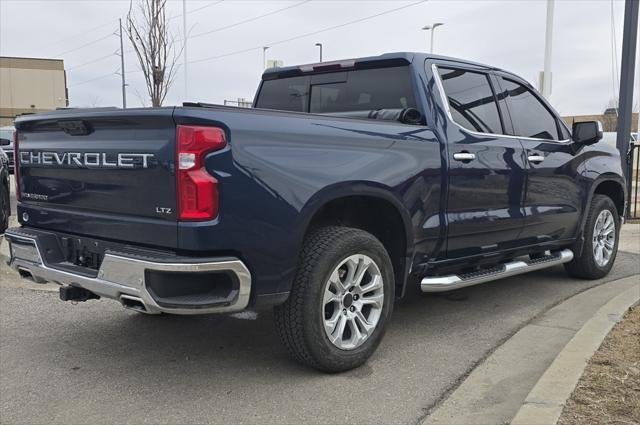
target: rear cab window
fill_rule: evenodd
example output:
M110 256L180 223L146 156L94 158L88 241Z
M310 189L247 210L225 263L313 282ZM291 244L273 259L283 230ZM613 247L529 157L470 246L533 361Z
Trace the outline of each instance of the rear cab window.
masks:
M409 66L392 67L345 71L333 74L330 73L291 77L263 81L256 103L256 108L273 109L300 112L324 113L360 111L368 111L382 109L394 109L417 108Z
M309 80L309 76L295 77L264 81L260 90L256 104L257 108L272 109L299 112L305 112L308 104Z

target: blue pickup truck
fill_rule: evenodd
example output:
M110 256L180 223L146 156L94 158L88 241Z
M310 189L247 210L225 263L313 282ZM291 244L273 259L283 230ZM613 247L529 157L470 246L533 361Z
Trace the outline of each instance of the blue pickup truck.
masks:
M60 283L60 299L77 302L100 298L114 299L136 312L186 314L227 313L272 306L279 336L294 359L323 371L343 371L362 365L379 345L396 301L411 284L426 292L448 291L563 263L570 275L593 280L605 276L614 264L625 201L624 182L618 150L598 142L603 134L598 122L576 123L570 131L552 107L524 80L507 71L463 60L418 53L398 53L358 59L271 69L264 73L251 110L188 102L181 107L67 110L20 117L16 123L16 167L19 226L5 233L11 249L10 263L25 279Z

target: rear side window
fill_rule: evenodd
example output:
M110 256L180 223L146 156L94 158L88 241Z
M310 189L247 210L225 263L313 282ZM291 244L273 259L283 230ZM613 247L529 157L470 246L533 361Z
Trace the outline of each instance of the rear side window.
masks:
M301 77L296 77L265 81L263 82L256 105L259 108L301 112L305 112L308 105L309 77L305 76Z
M452 117L456 123L469 130L485 133L502 134L503 130L494 94L486 74L463 70L438 67L438 71L443 84L444 91L447 97Z
M501 78L501 82L509 109L516 136L544 139L553 140L558 140L558 123L555 117L537 97L526 86L511 80L505 78Z
M319 74L308 76L286 78L264 81L256 103L257 108L275 109L302 112L321 113L360 111L366 111L380 109L402 109L410 107L416 108L409 66L349 71L343 74L342 81L325 83L332 74Z
M415 103L410 75L408 67L395 67L375 69L351 71L347 73L347 81L343 82L326 84L311 84L310 113L323 113L357 111L365 111L381 109L402 109L410 107L415 108Z

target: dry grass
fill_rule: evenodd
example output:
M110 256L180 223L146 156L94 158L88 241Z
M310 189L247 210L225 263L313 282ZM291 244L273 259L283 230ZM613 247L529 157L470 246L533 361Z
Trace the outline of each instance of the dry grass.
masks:
M635 307L626 314L621 322L617 324L590 361L577 386L564 409L558 424L562 425L605 424L640 424L640 307Z

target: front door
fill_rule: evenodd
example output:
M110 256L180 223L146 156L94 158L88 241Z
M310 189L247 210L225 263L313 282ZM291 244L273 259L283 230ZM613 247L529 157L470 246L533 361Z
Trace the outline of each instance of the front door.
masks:
M511 128L510 122L499 106L493 87L493 79L489 73L480 68L469 68L441 63L432 69L440 90L444 92L448 118L445 128L448 141L448 175L447 228L447 258L457 258L480 254L487 254L519 245L517 240L524 223L522 207L526 167L524 150L518 138L505 135Z
M583 200L586 196L585 190L586 186L581 184L582 166L583 162L576 157L578 153L571 141L569 131L549 105L523 82L509 75L499 75L498 81L502 91L499 96L506 100L514 129L514 134L519 136L526 153L527 169L527 180L524 204L525 220L521 238L530 244L536 244L574 238L578 230Z

